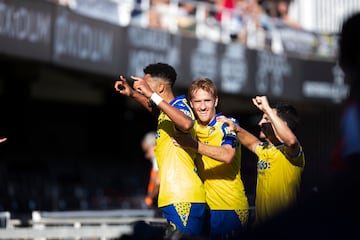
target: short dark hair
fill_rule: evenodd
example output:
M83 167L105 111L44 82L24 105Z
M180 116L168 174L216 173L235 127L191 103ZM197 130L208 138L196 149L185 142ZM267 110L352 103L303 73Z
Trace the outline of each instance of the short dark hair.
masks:
M154 63L146 66L143 70L145 74L149 74L153 77L157 77L163 79L167 81L171 84L171 88L174 85L177 77L177 74L174 68L168 64L164 63Z
M291 104L284 102L277 102L279 103L272 104L271 107L275 109L276 109L277 113L278 116L287 123L288 127L293 131L295 131L297 126L298 125L300 120L296 109Z

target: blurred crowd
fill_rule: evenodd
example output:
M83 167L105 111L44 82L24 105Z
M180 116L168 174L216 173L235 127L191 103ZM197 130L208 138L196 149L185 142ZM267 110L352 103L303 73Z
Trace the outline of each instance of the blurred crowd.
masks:
M292 17L290 9L296 3L291 0L200 0L196 1L186 0L107 0L100 1L88 0L48 0L62 5L80 14L110 22L122 26L137 26L165 31L169 32L223 43L238 42L244 44L251 49L264 49L279 54L285 53L289 56L294 50L296 55L306 55L312 57L323 57L334 59L337 49L337 32L316 32L308 31Z
M297 29L303 29L300 25L289 17L289 12L290 0L212 0L190 1L152 0L147 15L149 26L153 28L167 29L171 30L175 28L177 30L184 31L188 30L195 31L198 36L209 35L205 36L215 40L237 40L241 42L246 42L247 36L250 31L271 31L276 28L285 27L289 27ZM177 16L175 21L170 18Z
M302 29L301 25L289 17L289 7L292 0L200 0L196 1L182 0L124 0L120 1L110 0L106 2L111 2L119 7L119 23L126 24L138 24L142 26L173 31L194 32L201 37L205 34L210 38L214 40L237 40L245 43L248 32L256 30L268 32L278 27L289 27L297 29ZM49 0L71 8L80 7L84 5L83 0ZM91 1L87 1L87 4L92 5ZM130 17L125 15L130 14Z

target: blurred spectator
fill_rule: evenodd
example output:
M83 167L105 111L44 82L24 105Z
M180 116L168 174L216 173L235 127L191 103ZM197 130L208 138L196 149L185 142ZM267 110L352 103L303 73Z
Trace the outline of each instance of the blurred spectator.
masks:
M156 207L157 205L157 201L159 190L160 182L157 163L155 157L155 152L154 152L156 145L156 136L155 132L149 132L144 135L144 136L142 140L141 145L145 155L144 154L145 158L151 161L151 165L150 176L147 188L147 194L145 197L145 204L149 207Z
M219 41L221 38L221 24L216 18L216 7L214 3L216 1L208 0L202 0L197 2L196 9L196 26L195 30L196 32L196 36L199 38L205 38L209 39L213 41Z
M233 40L236 39L240 40L240 42L244 42L245 32L245 28L246 10L245 6L248 2L245 0L216 0L215 4L216 10L216 14L215 16L217 21L221 24L222 32L222 39L225 40L228 38Z
M131 16L134 17L135 17L141 14L142 13L141 4L142 0L135 0L133 1L135 5L134 4L134 8L131 12Z
M247 1L243 0L235 0L235 6L233 10L234 10L231 20L230 31L230 36L232 40L237 40L240 42L245 42L245 38L246 34L245 24L246 14L245 15Z
M340 37L339 44L340 49L339 56L339 63L345 74L345 77L348 81L350 85L350 93L348 98L345 103L345 107L343 111L341 126L340 138L337 146L338 154L335 158L338 168L341 167L341 170L350 170L357 169L360 165L360 145L357 143L360 142L360 99L359 94L360 90L359 86L360 82L360 44L359 46L360 38L360 13L356 13L347 20L343 25Z
M143 27L145 27L149 26L149 14L148 14L150 7L150 0L133 0L134 4L134 7L131 12L131 24Z
M235 0L233 9L232 7L231 21L227 23L230 27L230 36L232 40L238 41L242 43L247 43L248 47L253 48L259 46L263 46L265 40L264 31L273 26L273 24L268 14L264 10L257 0ZM219 20L219 15L217 15L217 16Z
M178 27L181 29L185 29L194 30L195 24L195 20L196 6L194 3L188 2L180 2L179 5L177 20Z
M51 2L57 3L57 4L69 7L73 7L76 6L76 0L48 0Z
M224 17L231 18L231 15L233 15L236 3L236 0L217 0L215 1L216 13L216 19L221 22L221 20L222 22Z
M169 6L170 0L151 0L150 3L150 8L148 18L149 16L149 26L153 28L162 29L167 29L168 25L168 21L170 16L169 11Z
M242 3L244 10L244 22L246 30L245 34L238 36L238 40L242 42L246 42L247 46L250 48L256 48L260 47L260 48L264 47L265 43L265 31L273 25L269 17L264 10L257 0L247 0Z
M289 10L290 0L278 0L276 5L277 9L278 16L283 23L288 26L294 28L298 29L302 29L302 27L299 23L292 19L289 15Z

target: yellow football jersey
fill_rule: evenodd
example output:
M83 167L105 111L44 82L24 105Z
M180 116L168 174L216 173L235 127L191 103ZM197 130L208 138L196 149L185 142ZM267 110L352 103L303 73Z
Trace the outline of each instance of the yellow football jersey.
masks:
M197 162L199 173L203 181L206 194L206 201L211 210L229 210L248 209L248 202L243 183L240 175L241 161L241 149L236 134L228 131L227 125L222 122L217 122L216 118L206 126L201 126L196 120L194 127L196 134L198 140L203 143L216 146L220 146L224 144L229 144L236 148L236 154L230 165L213 159L204 155L202 156L198 155ZM221 114L217 114L218 117Z
M188 202L205 203L205 195L203 185L198 175L194 160L195 156L195 152L178 147L175 146L172 140L172 136L179 131L169 117L165 113L161 112L158 118L157 135L155 153L159 170L160 181L160 185L158 201L158 206L161 207L180 202ZM193 119L196 119L183 94L175 98L170 104L180 110ZM190 133L194 136L194 130Z
M256 222L258 223L262 222L279 213L287 208L296 201L298 192L300 187L301 176L305 163L305 158L301 147L300 155L290 160L283 151L284 145L273 146L266 143L262 143L257 146L255 150L258 157L257 170L257 180L255 205L256 209Z

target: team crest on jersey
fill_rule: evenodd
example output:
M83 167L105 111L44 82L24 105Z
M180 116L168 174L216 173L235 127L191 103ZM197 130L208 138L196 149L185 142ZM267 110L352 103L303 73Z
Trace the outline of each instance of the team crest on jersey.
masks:
M259 160L257 164L257 169L262 170L269 169L271 167L269 162L266 160Z

